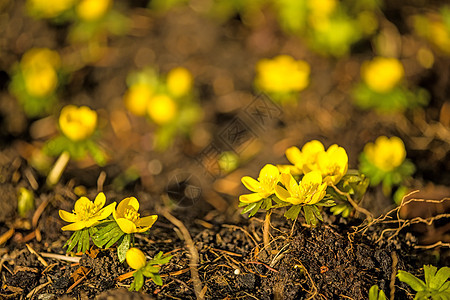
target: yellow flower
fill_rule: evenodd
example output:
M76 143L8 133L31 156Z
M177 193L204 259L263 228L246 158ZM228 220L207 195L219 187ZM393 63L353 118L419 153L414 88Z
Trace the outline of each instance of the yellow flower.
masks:
M393 89L404 77L404 70L403 66L400 61L394 58L379 57L375 57L372 61L367 61L362 64L361 71L361 75L365 83L374 91L380 93L386 93Z
M322 200L326 193L327 184L322 182L322 177L320 171L313 171L306 174L298 184L290 173L283 173L281 176L281 182L285 187L277 185L275 188L275 192L277 197L286 202L288 202L294 205L304 204L311 205L315 204Z
M311 11L311 14L318 17L328 17L335 9L337 5L337 4L336 0L308 0L308 6Z
M322 152L318 154L317 159L317 170L321 172L324 182L329 185L333 185L338 183L343 176L347 173L348 167L348 157L346 152L344 148L337 146L339 145L334 144L328 148L326 152Z
M132 113L139 116L143 116L147 113L147 109L148 105L150 99L153 94L152 88L147 84L141 83L133 85L129 88L124 97L125 107Z
M113 213L113 216L120 228L123 232L128 234L133 233L139 233L144 232L151 228L157 219L157 215L148 216L141 218L138 212L139 208L139 204L138 200L134 197L124 198L118 205L117 208Z
M57 88L58 81L56 69L60 67L60 57L58 53L46 48L33 48L25 53L22 58L20 65L23 75L27 92L31 95L41 97L51 94Z
M287 158L294 166L294 168L291 168L291 174L296 175L311 172L309 171L316 169L316 162L318 154L325 151L323 144L317 140L312 140L304 145L301 151L295 146L288 148L285 152Z
M404 144L400 138L396 137L388 138L385 136L381 136L376 139L375 144L371 143L366 144L364 151L369 161L371 161L375 166L384 171L387 172L391 171L396 168L402 164L406 157L406 152Z
M58 16L63 12L71 8L75 0L60 0L56 1L40 0L27 0L26 6L29 11L30 12L40 17L48 18L52 18Z
M129 266L134 269L138 270L142 268L146 265L146 258L144 254L140 249L133 247L131 249L130 247L126 253L126 260Z
M81 2L77 5L76 10L77 13L80 18L87 21L91 21L96 20L100 18L105 15L106 12L110 6L111 2L111 0L81 0Z
M59 121L60 128L64 135L73 141L79 141L84 140L91 136L96 128L97 120L97 113L93 110L86 106L79 107L72 105L66 105L61 111Z
M173 99L166 95L160 94L151 98L148 104L147 112L150 117L156 124L161 125L166 124L173 120L177 113L177 105Z
M59 210L59 215L64 221L73 223L60 228L65 231L76 231L96 225L99 221L104 219L108 217L114 210L116 204L115 202L103 208L105 204L106 199L105 194L101 192L95 198L94 202L90 201L87 197L82 197L77 200L74 206L74 210L70 213L63 210Z
M240 202L247 203L251 203L260 201L260 200L268 197L274 193L275 186L276 186L279 180L280 174L278 168L270 164L266 164L261 170L259 174L258 181L248 176L244 176L241 180L245 187L254 193L242 195L239 198Z
M188 94L192 87L193 78L191 73L187 69L180 67L172 69L167 76L167 87L169 91L173 96L178 97Z
M56 88L58 83L56 71L52 68L46 66L39 69L30 69L23 72L25 85L27 91L29 95L40 97L46 96L52 93Z
M295 92L301 91L305 89L309 83L310 67L307 62L300 60L295 60L291 56L285 55L281 55L271 59L263 59L259 61L256 67L257 74L255 81L257 87L266 92L278 92L280 93Z

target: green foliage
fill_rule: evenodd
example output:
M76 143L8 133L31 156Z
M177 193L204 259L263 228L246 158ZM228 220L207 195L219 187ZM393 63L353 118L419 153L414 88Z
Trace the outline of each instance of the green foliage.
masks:
M117 244L117 251L120 262L124 262L126 253L130 247L131 243L131 234L127 234L122 231L118 225L114 220L108 220L96 225L99 229L92 237L94 244L98 247L110 248L115 244Z
M163 282L159 273L161 266L169 262L172 256L168 255L165 256L161 250L154 258L147 262L145 266L136 271L133 275L134 279L129 289L131 291L136 290L134 291L139 291L142 287L144 283L144 276L151 279L157 285L162 286Z
M18 212L21 217L25 217L29 211L31 211L34 209L35 205L34 193L26 188L22 187L19 189L17 201L18 205Z
M406 160L399 166L393 170L388 172L380 169L371 162L367 157L365 153L361 153L360 158L360 169L361 173L365 174L370 180L370 185L375 186L382 183L383 191L386 195L390 195L393 186L398 185L402 183L404 179L410 176L414 173L415 169L414 165L410 160Z
M62 152L67 151L73 159L83 159L89 154L99 166L104 166L106 163L106 155L104 151L100 148L94 140L90 139L79 141L73 141L65 136L63 134L52 139L46 143L43 149L44 153L51 156L59 156Z
M93 226L89 228L85 228L81 230L75 231L72 235L67 241L64 245L63 248L67 247L66 253L71 252L77 245L77 253L84 253L89 249L90 245L90 237L94 234L96 230Z
M398 86L386 93L378 93L369 88L365 83L361 82L353 91L354 103L362 109L374 109L381 113L385 113L402 112L407 109L411 109L425 105L428 103L430 96L426 90L422 89L418 89L414 91L411 91L402 86Z
M437 267L429 265L424 265L425 283L424 281L405 271L399 270L397 274L397 278L401 281L409 285L413 290L417 292L414 299L417 300L423 300L427 299L438 300L443 300L450 299L450 281L447 280L450 276L450 267L443 267L438 270L437 271Z
M387 299L383 290L379 289L380 288L376 285L374 285L370 288L369 293L369 300L387 300Z

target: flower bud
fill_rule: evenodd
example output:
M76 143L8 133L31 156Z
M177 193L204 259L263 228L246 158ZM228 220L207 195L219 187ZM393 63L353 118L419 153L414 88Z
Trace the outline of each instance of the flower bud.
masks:
M126 260L129 266L137 271L146 265L146 258L144 254L140 249L133 247L128 250L126 254Z

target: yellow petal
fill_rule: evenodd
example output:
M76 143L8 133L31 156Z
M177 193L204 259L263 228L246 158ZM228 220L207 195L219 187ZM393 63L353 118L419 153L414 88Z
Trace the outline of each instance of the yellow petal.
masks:
M311 171L304 176L300 184L303 186L308 186L316 184L321 184L322 182L322 176L320 172L318 171Z
M157 215L150 215L152 216L148 216L141 218L138 220L136 225L139 227L148 227L146 230L152 226L156 221L158 217Z
M113 202L99 211L97 217L98 220L102 220L105 219L113 213L115 209L116 202Z
M304 203L304 199L302 198L294 197L290 197L286 199L286 202L288 202L294 205L298 205Z
M251 190L249 191L257 192L261 190L261 184L256 180L248 176L244 176L241 180L241 181L247 189Z
M105 204L106 200L106 197L104 193L102 192L100 192L96 197L94 201L94 204L97 208L98 209L102 208Z
M85 210L85 208L89 206L91 202L87 197L80 197L76 202L74 206L75 213L81 212Z
M280 186L276 186L275 189L275 193L277 197L283 201L287 201L287 199L291 196L289 192L287 190Z
M262 178L277 178L279 175L280 174L278 168L275 166L270 164L266 164L261 170L259 176L260 182Z
M97 225L99 223L99 219L97 218L91 218L85 221L85 227L87 228Z
M85 221L79 221L65 226L61 228L61 230L66 231L77 231L82 229L86 227L85 225Z
M288 148L285 152L285 154L288 160L293 164L297 166L299 166L303 165L302 155L300 150L296 147L295 146Z
M125 233L133 233L137 232L136 225L131 221L127 219L123 218L117 218L116 221L121 230Z
M263 197L258 193L251 193L253 194L248 194L242 195L239 197L239 201L245 203L252 203L260 201Z
M313 140L311 141L306 143L302 148L302 150L301 150L304 155L311 155L325 151L323 144L319 141L317 140Z
M59 210L59 215L61 219L67 222L73 223L74 222L78 221L78 219L76 215L63 210Z

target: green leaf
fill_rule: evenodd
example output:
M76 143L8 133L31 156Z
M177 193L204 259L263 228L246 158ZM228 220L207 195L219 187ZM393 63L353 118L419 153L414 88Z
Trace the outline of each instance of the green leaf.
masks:
M314 209L310 206L304 206L303 208L305 216L306 223L312 226L315 226L319 223L318 222L315 216Z
M109 248L115 243L124 235L126 234L121 231L119 232L111 238L105 246L105 249L108 249Z
M133 280L128 290L130 291L134 291L135 287L135 280Z
M259 202L254 202L256 203L251 203L246 206L242 211L241 214L244 214L252 210L257 206Z
M253 208L249 214L249 218L250 217L256 214L259 210L263 202L264 201L260 201L258 202L257 202L256 206Z
M119 245L118 244L117 250L118 256L121 263L125 261L126 255L126 253L130 247L131 234L126 234L123 238Z
M396 276L401 281L409 285L412 289L416 291L417 292L424 291L428 288L424 282L413 275L405 271L399 270Z
M160 251L157 255L148 262L148 265L156 265L154 264L162 265L168 263L173 256L169 255L165 256L163 256L163 252Z
M160 269L160 267L148 264L142 269L142 270L148 273L159 273Z
M428 288L431 288L431 284L437 271L437 267L430 265L424 265L424 269L425 281L427 288L427 290L431 290Z
M135 286L134 287L136 291L139 291L142 287L144 283L144 277L141 271L139 270L133 274Z
M67 246L68 246L68 248L66 252L70 252L78 243L81 236L81 231L75 231L69 239L65 244L63 247L63 248Z
M370 288L369 293L369 300L387 300L387 299L383 290L380 290L378 286L376 285L374 285Z
M440 268L429 283L428 283L431 289L436 290L440 290L440 289L448 279L450 276L450 268L448 267L444 267ZM424 270L425 268L427 266L424 266Z
M80 252L85 253L89 248L89 243L90 239L89 232L88 228L86 228L81 230L81 234L80 239L78 243L77 252Z
M162 286L163 283L160 275L158 274L154 274L152 278L151 276L151 278L156 285Z
M301 210L302 206L300 205L294 205L286 211L284 215L287 219L296 220Z

